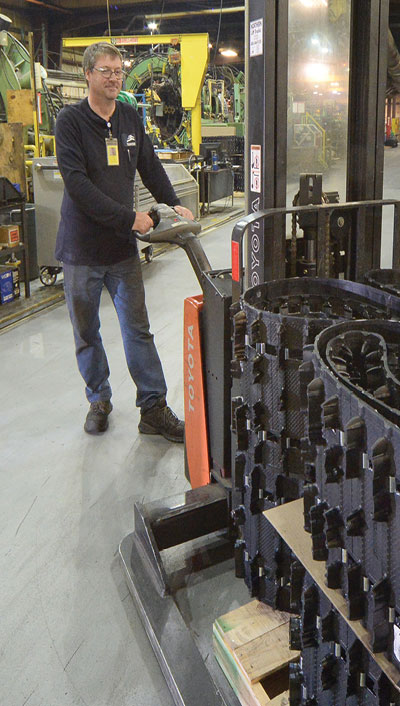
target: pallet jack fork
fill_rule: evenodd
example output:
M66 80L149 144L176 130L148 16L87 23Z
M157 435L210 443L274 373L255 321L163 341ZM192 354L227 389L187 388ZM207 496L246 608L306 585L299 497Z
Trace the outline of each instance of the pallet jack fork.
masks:
M135 531L121 541L119 552L128 586L175 703L179 706L226 706L226 702L214 683L170 590L160 552L165 549L228 527L228 510L226 492L217 483L165 499L161 503L155 502L144 505L134 504Z
M119 552L127 583L175 703L180 706L225 706L226 702L218 689L205 665L191 634L176 604L169 586L161 555L162 550L220 531L227 530L229 523L229 497L226 488L214 483L190 490L182 494L146 504L135 504L134 509L135 530L121 541ZM170 243L182 247L187 254L199 281L202 286L202 273L212 269L197 236L201 229L200 224L180 217L168 206L160 204L150 214L155 224L154 229L139 239L149 243ZM231 541L226 538L226 547L232 555ZM230 697L230 705L235 706L240 703Z

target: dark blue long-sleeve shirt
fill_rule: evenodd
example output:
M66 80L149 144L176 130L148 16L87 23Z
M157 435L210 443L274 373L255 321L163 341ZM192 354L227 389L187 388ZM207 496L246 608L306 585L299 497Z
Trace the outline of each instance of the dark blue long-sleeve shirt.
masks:
M59 114L56 124L56 140L57 160L65 185L61 216L56 245L56 259L69 264L84 265L102 265L113 264L133 255L137 249L136 240L131 230L135 219L134 202L134 176L137 168L144 184L158 202L177 205L179 201L163 167L155 152L138 113L131 105L117 101L115 110L110 120L112 137L118 139L119 155L119 166L107 166L105 138L109 136L108 123L91 109L87 98L76 104L65 107Z

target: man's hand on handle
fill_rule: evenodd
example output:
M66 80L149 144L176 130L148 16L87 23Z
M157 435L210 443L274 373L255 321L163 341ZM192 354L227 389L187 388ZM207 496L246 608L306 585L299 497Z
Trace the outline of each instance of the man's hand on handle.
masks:
M153 221L147 212L143 212L137 211L134 223L133 222L132 230L137 232L142 235L148 232L154 225ZM173 206L173 208L178 215L189 220L194 220L194 216L190 209L187 208L180 205Z
M177 214L184 218L188 219L189 220L194 220L194 218L193 214L190 209L187 208L180 205L177 205L173 207Z
M148 232L153 226L153 222L151 218L147 212L143 212L137 211L134 223L133 222L132 230L136 231L142 235Z

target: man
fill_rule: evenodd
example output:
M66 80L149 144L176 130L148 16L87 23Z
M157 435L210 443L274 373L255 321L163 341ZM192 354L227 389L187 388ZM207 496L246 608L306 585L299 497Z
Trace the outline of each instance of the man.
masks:
M134 232L145 233L153 226L148 213L133 210L134 180L136 168L140 173L142 180L157 201L173 206L179 215L193 219L192 213L181 205L145 131L137 111L130 105L116 100L122 85L122 57L117 48L105 41L88 46L83 57L83 68L88 86L88 97L77 104L65 107L58 116L56 127L57 160L65 185L55 256L63 263L65 296L73 328L78 366L86 385L86 394L90 407L83 427L88 434L100 434L108 428L108 416L112 410L108 363L100 334L99 304L103 284L107 287L118 315L128 367L137 388L136 404L141 410L139 431L148 434L160 434L172 441L183 442L184 425L166 404L167 389L161 364L149 327L138 251Z

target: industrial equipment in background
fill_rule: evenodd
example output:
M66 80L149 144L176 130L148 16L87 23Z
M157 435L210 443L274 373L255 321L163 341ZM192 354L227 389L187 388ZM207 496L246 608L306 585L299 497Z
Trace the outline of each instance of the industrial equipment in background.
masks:
M73 92L84 89L86 85L83 75L73 74L55 69L46 69L33 59L34 54L32 34L29 34L29 48L25 47L9 30L12 23L9 17L0 14L0 129L4 140L10 139L13 146L10 151L3 150L0 165L3 176L9 176L10 162L15 163L16 159L12 154L13 149L24 155L24 171L16 182L21 190L26 193L27 201L34 202L32 178L32 159L55 154L54 126L57 116L64 104L73 100ZM16 131L21 129L21 133L17 138Z
M234 66L224 65L222 66L210 66L206 75L202 93L202 137L224 136L229 137L233 136L244 137L245 103L245 74Z
M147 52L132 59L126 58L124 63L129 67L127 73L125 84L127 90L133 92L141 107L145 128L155 146L185 149L189 149L191 145L190 130L190 115L182 108L181 85L181 59L179 50L170 47L166 51L164 47L158 52Z
M22 122L16 119L23 117L23 122L26 122L25 114L29 113L30 122L26 125L26 144L35 145L34 122L34 108L39 110L38 122L42 132L48 135L53 134L55 121L58 112L62 106L62 100L58 92L51 92L46 82L47 75L45 69L35 62L34 71L34 79L37 92L37 106L33 105L32 98L32 65L30 53L27 48L6 29L10 26L11 20L0 14L0 122Z
M155 144L162 147L167 146L187 149L191 147L190 134L190 116L182 106L181 69L181 54L177 48L171 47L166 50L162 47L157 50L130 57L128 53L124 62L127 68L126 89L134 93L142 105L144 123ZM201 93L201 137L244 135L244 74L233 67L208 67Z

